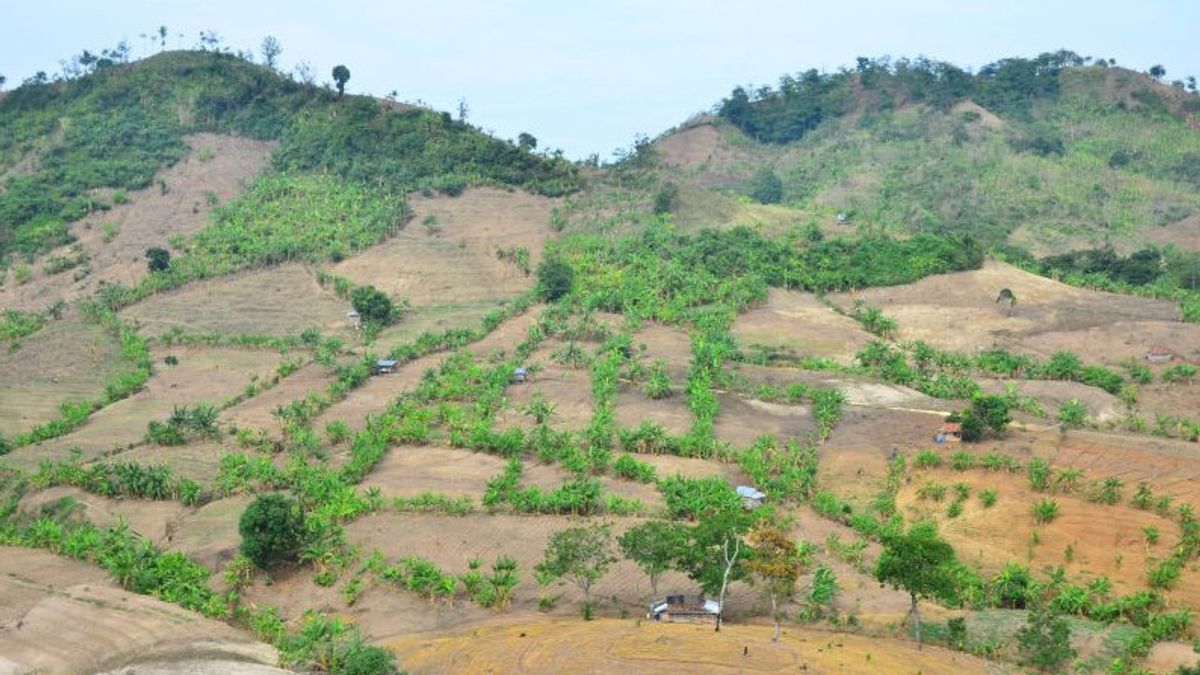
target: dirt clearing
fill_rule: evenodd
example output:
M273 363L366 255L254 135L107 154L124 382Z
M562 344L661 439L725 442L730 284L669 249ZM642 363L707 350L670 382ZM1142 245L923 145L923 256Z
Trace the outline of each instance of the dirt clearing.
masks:
M573 671L593 673L742 673L851 673L918 672L929 674L989 673L989 663L975 657L932 646L919 651L914 643L866 636L788 627L781 643L771 643L772 628L765 625L754 626L727 624L716 634L711 627L613 619L588 622L542 619L528 622L502 621L453 635L408 635L386 641L406 668L423 673L495 672L512 673L559 673L567 662Z
M845 364L851 364L855 356L873 337L851 318L838 314L809 293L771 289L766 304L740 315L734 323L732 332L745 349L758 345L789 350L799 356L826 358Z

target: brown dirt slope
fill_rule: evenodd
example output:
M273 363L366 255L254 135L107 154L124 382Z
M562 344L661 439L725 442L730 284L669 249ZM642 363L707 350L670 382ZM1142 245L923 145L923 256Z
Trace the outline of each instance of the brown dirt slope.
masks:
M35 335L25 338L14 352L0 348L0 434L11 436L57 417L59 405L96 398L103 393L105 381L119 368L115 340L99 325L87 323L76 317L52 322Z
M5 548L0 556L0 596L6 599L0 619L0 672L88 673L120 668L145 661L162 663L187 662L198 659L226 661L229 673L263 673L259 667L277 662L275 650L224 624L203 617L159 600L119 590L97 575L97 569L87 564L61 560L47 552ZM250 665L249 670L241 670L243 662Z
M550 213L554 200L518 191L479 188L469 190L454 198L412 196L409 203L415 215L405 229L389 240L333 267L331 271L360 285L371 284L390 295L407 299L416 306L440 305L510 298L532 287L534 278L523 274L514 264L498 259L497 249L524 247L530 252L532 266L536 266L544 244L550 236Z
M274 143L213 134L196 134L185 139L193 149L188 157L158 174L155 184L144 190L127 193L128 203L114 206L108 211L95 213L73 224L70 229L90 259L91 273L77 282L74 277L79 268L48 276L40 269L28 283L21 285L10 283L0 287L0 305L25 309L45 307L57 301L89 296L103 283L135 284L146 274L145 249L154 246L167 247L171 235L189 236L204 228L212 207L209 194L222 204L242 191L242 184L264 170ZM105 242L104 226L110 223L116 225L117 233ZM56 254L65 254L69 247L65 247ZM158 180L167 186L165 194Z
M716 634L711 627L610 619L590 622L545 619L532 622L498 622L466 632L448 635L409 635L388 641L407 668L424 673L496 672L501 673L559 673L567 662L575 672L624 674L629 673L857 673L920 672L928 675L995 672L991 664L972 656L934 647L919 650L910 642L812 630L785 630L782 643L771 643L769 628L729 624Z

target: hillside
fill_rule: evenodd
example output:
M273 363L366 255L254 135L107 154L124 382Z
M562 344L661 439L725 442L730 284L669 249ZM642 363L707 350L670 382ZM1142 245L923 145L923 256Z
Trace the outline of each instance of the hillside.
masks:
M921 60L862 60L856 69L823 75L812 71L782 78L778 88L737 89L719 105L717 118L703 119L657 141L665 162L677 168L681 181L695 181L730 194L750 194L758 171L767 167L781 180L782 193L778 202L794 211L793 220L832 224L834 214L844 211L858 228L902 232L969 232L989 243L1008 242L1041 254L1071 248L1094 248L1110 243L1127 251L1188 220L1200 207L1200 136L1196 132L1200 97L1123 68L1086 64L1071 54L1003 60L971 76L946 64Z
M980 672L1170 673L1200 664L1200 519L1200 250L1189 248L1197 227L1195 96L1142 75L1062 54L1000 61L974 75L934 61L869 61L836 74L802 73L774 89L736 90L713 114L636 145L611 165L576 163L493 137L447 114L309 86L226 53L172 51L135 63L96 63L64 80L27 83L0 101L0 548L0 665L1 670L273 673L644 672ZM722 630L646 614L665 596L702 594L722 603Z

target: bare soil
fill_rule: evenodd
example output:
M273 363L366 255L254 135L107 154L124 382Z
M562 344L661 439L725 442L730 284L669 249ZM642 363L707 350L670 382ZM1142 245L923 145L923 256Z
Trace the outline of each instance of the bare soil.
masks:
M525 247L531 256L531 265L536 267L544 245L552 233L549 222L554 200L518 191L506 191L490 188L473 188L456 197L425 197L414 194L409 200L414 216L405 229L387 241L334 266L331 271L360 285L371 284L395 297L405 298L418 307L454 303L476 303L511 298L532 287L535 278L526 275L513 264L498 258L497 249Z
M1051 333L1072 333L1124 321L1178 323L1179 307L1174 303L1080 289L1024 272L1005 263L987 262L981 270L932 276L908 285L876 288L832 295L831 299L848 310L857 299L881 309L899 322L898 338L905 341L922 340L941 349L971 353L992 348L1005 348L1013 351L1041 353L1056 351L1064 347L1055 342ZM1129 334L1098 330L1109 338L1081 341L1079 355L1087 362L1100 362L1121 349ZM1010 316L1007 304L995 302L1002 288L1011 289L1018 301Z
M15 351L4 349L0 355L0 434L12 436L57 417L62 403L76 403L97 398L103 394L105 382L120 368L116 342L100 325L87 323L76 316L57 321L53 321L37 333L24 339Z
M258 673L283 672L259 668L277 662L276 650L223 623L205 618L162 601L116 589L95 566L59 558L48 552L6 547L0 557L0 597L7 599L0 607L0 672L92 673L123 668L145 661L163 664L211 660L229 662L228 673Z
M0 305L23 309L39 309L58 301L90 296L104 283L136 284L147 274L145 249L156 246L167 248L172 235L189 236L205 228L212 208L209 193L220 203L230 200L242 191L245 184L265 168L274 143L214 134L197 134L185 138L193 152L172 167L160 171L152 187L127 193L128 203L114 206L108 211L97 212L71 225L71 230L89 257L90 273L76 281L78 268L48 276L39 268L33 279L22 285L11 283L0 286ZM116 225L117 234L105 242L104 224ZM64 247L54 254L67 255L70 247ZM159 179L166 185L166 192L159 186Z
M254 270L189 284L182 288L153 296L122 311L122 317L136 321L144 334L157 335L175 328L194 333L216 332L225 335L252 334L295 335L308 328L316 328L325 334L337 335L348 341L355 337L348 327L346 319L349 303L336 297L332 292L320 287L312 273L301 264L286 264L280 266Z
M771 630L764 626L727 625L718 633L705 626L610 619L584 623L575 619L541 619L521 621L498 621L454 634L415 634L389 639L386 644L396 650L405 666L423 673L491 672L520 673L558 673L567 662L574 671L594 673L792 673L858 673L909 672L958 674L995 672L992 665L973 656L934 647L918 650L913 643L858 635L788 627L780 644L770 642Z
M771 289L766 304L740 315L734 323L733 332L740 344L749 347L759 345L789 350L800 356L827 358L845 364L851 364L855 356L873 337L851 318L838 314L809 293Z

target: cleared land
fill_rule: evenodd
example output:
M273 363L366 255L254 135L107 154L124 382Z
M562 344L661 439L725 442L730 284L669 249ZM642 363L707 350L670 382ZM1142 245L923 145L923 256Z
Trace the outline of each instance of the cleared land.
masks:
M771 643L768 628L729 624L716 634L710 627L613 620L590 622L545 619L526 623L499 623L449 635L412 635L387 641L409 668L425 673L488 672L525 673L558 673L567 662L580 672L621 674L633 672L758 673L855 673L910 672L956 674L993 672L991 664L969 655L931 647L920 650L911 642L802 629L785 631L782 643Z
M207 619L151 597L125 592L108 583L103 572L91 565L61 558L48 552L4 547L0 552L0 615L0 671L73 673L104 672L151 661L170 672L179 672L180 665L199 660L225 666L219 672L250 675L283 672L268 667L278 660L274 649L223 623Z
M59 416L59 405L94 399L103 394L105 382L123 367L118 355L116 340L99 325L85 322L78 318L67 318L60 321L53 321L35 334L24 339L16 350L2 349L0 355L0 434L12 436Z
M113 205L110 210L97 212L72 224L71 229L89 260L77 268L49 276L39 268L37 277L22 285L11 283L0 286L0 305L22 309L39 309L58 301L90 296L104 283L135 284L148 273L144 254L147 248L156 246L170 249L169 239L176 235L187 237L203 229L214 206L230 200L242 191L244 184L264 169L275 144L245 138L213 134L198 134L184 138L193 152L172 167L160 171L153 186L126 194L128 203ZM62 247L55 255L73 257L69 247Z

